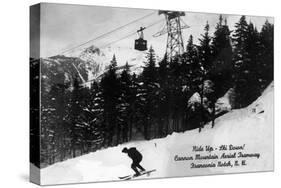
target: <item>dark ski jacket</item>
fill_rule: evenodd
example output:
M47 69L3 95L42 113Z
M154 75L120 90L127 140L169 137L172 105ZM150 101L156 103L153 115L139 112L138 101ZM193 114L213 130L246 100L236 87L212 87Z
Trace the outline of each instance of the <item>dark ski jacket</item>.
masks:
M134 147L130 148L127 150L127 152L128 156L135 162L140 162L142 160L142 156L140 152Z

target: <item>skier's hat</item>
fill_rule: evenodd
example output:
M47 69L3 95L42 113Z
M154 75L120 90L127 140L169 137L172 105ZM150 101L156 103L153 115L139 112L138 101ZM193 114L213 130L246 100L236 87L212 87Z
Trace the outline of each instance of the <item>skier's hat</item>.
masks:
M125 146L122 151L124 153L126 153L128 150Z

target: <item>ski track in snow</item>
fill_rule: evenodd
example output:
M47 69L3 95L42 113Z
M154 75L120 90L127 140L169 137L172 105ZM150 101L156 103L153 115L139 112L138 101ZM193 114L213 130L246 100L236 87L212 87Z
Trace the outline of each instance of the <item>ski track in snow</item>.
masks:
M138 141L130 142L114 147L101 150L82 156L62 162L54 164L41 170L41 184L45 185L50 184L59 184L84 182L105 181L119 180L118 177L132 174L133 172L130 167L131 163L131 159L125 154L120 151L125 147L136 147L143 155L143 160L141 164L146 170L157 169L149 176L141 176L134 179L138 179L185 176L230 173L241 172L268 171L273 170L273 88L273 82L257 100L247 107L242 109L234 110L216 119L215 127L211 128L210 124L205 125L200 134L197 129L180 133L174 133L164 138L147 141ZM195 153L191 151L193 146L208 145L216 147L222 144L242 145L245 144L245 153L260 153L260 158L247 159L247 166L228 168L209 168L191 169L190 166L191 161L174 161L174 156L194 156ZM204 151L199 153L202 155L210 153ZM209 162L204 159L204 163ZM209 161L215 162L216 160Z

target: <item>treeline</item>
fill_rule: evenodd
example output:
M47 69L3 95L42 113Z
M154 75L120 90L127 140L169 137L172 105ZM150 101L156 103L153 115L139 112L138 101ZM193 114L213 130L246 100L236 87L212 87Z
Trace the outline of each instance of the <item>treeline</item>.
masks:
M232 87L233 93L233 108L241 108L247 106L256 99L273 79L273 24L266 21L259 32L252 23L247 23L245 16L242 16L236 25L234 31L230 31L226 21L220 16L212 37L207 23L205 27L204 34L200 37L198 46L192 41L194 37L190 36L184 53L169 60L166 56L158 63L152 46L148 51L144 67L141 75L131 74L128 62L121 73L117 70L117 62L115 56L113 56L109 69L105 72L100 81L93 82L90 88L81 86L77 75L73 83L60 83L49 86L42 80L41 91L41 167L103 148L113 146L136 139L150 139L163 137L174 132L179 132L199 128L199 132L207 122L212 121L212 126L215 126L214 119L221 114L216 113L216 101ZM198 100L193 100L196 95Z

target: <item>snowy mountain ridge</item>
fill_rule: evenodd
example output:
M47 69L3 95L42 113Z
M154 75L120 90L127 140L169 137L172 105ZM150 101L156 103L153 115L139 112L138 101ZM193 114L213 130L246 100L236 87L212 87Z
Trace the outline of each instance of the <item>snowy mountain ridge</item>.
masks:
M77 52L70 53L66 56L62 55L59 55L42 59L43 67L43 79L46 79L52 82L52 78L60 76L60 81L56 80L55 83L64 83L68 81L72 80L78 75L80 79L78 80L82 83L88 83L85 85L90 85L90 81L100 78L100 77L108 68L112 59L113 55L115 55L117 60L117 70L121 70L127 62L130 66L130 70L131 74L133 73L140 74L146 58L146 52L142 52L132 49L111 48L107 48L102 50L97 47L93 45Z

